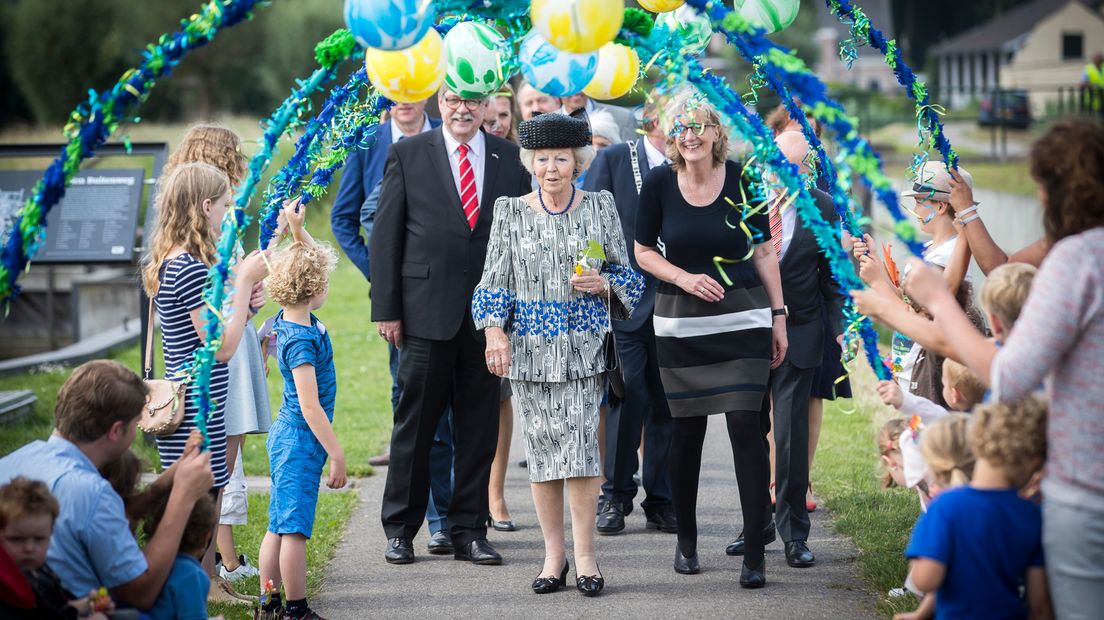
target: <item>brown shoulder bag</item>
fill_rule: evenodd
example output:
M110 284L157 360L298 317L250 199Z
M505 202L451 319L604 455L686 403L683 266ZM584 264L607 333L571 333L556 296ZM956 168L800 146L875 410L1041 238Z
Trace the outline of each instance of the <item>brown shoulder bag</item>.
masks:
M144 381L149 391L147 402L142 412L138 425L143 432L156 436L164 436L174 434L183 421L185 412L187 381L175 381L167 379L151 379L154 325L153 299L150 297L148 316L144 371Z

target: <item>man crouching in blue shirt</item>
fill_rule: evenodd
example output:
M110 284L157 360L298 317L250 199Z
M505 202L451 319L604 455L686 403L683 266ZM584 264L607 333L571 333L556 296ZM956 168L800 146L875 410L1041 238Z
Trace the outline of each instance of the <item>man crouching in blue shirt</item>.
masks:
M33 441L0 460L0 485L20 476L44 482L61 506L49 545L47 564L60 578L66 591L82 594L106 586L115 600L145 610L153 606L173 567L186 523L197 500L213 486L209 453L188 452L157 479L153 486L172 485L164 517L143 552L132 535L121 498L97 470L115 461L130 449L149 390L135 373L116 361L98 360L78 366L59 391L55 409L55 431L47 441Z
M917 523L905 554L911 559L911 577L919 590L936 594L936 617L941 619L1028 618L1052 618L1052 614L1044 566L1041 511L1037 505L1018 494L1043 463L1046 449L1047 405L1043 397L1036 396L1016 404L996 403L976 407L969 438L976 460L971 484L940 493ZM1027 594L1021 599L1021 585Z

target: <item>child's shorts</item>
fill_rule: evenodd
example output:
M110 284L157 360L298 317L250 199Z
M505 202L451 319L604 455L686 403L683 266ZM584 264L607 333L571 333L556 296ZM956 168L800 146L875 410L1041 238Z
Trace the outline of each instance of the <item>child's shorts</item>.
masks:
M278 534L299 533L310 539L312 533L321 477L327 456L325 450L309 428L301 428L278 418L272 425L267 439L272 485L269 510L269 531Z

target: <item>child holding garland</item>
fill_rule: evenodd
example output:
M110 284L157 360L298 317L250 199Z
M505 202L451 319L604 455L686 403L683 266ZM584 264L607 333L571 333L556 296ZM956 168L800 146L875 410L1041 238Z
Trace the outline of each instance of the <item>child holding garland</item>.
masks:
M274 327L278 343L277 362L285 383L282 407L269 432L268 441L272 483L268 530L262 542L259 561L262 591L266 593L261 610L262 619L321 620L320 616L308 607L306 595L306 543L312 534L320 480L327 454L331 461L327 486L340 489L346 483L346 463L343 450L333 430L332 423L336 393L336 382L331 341L325 327L312 312L323 305L328 293L328 278L335 265L336 256L331 248L314 242L304 228L306 208L295 201L285 205L284 211L294 242L274 258L268 284L269 294L281 306ZM286 600L278 593L282 583Z

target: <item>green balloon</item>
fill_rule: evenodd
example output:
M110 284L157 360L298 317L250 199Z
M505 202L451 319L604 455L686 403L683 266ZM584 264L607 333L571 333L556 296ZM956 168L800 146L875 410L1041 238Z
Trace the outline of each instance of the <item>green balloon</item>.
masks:
M503 72L502 68L509 56L510 50L505 38L489 26L476 22L463 22L454 26L444 38L444 48L447 67L445 77L445 84L460 97L474 99L486 97L499 91L507 76Z
M780 31L791 25L796 18L800 7L800 0L745 0L739 10L740 15L752 24L764 28L769 34Z

